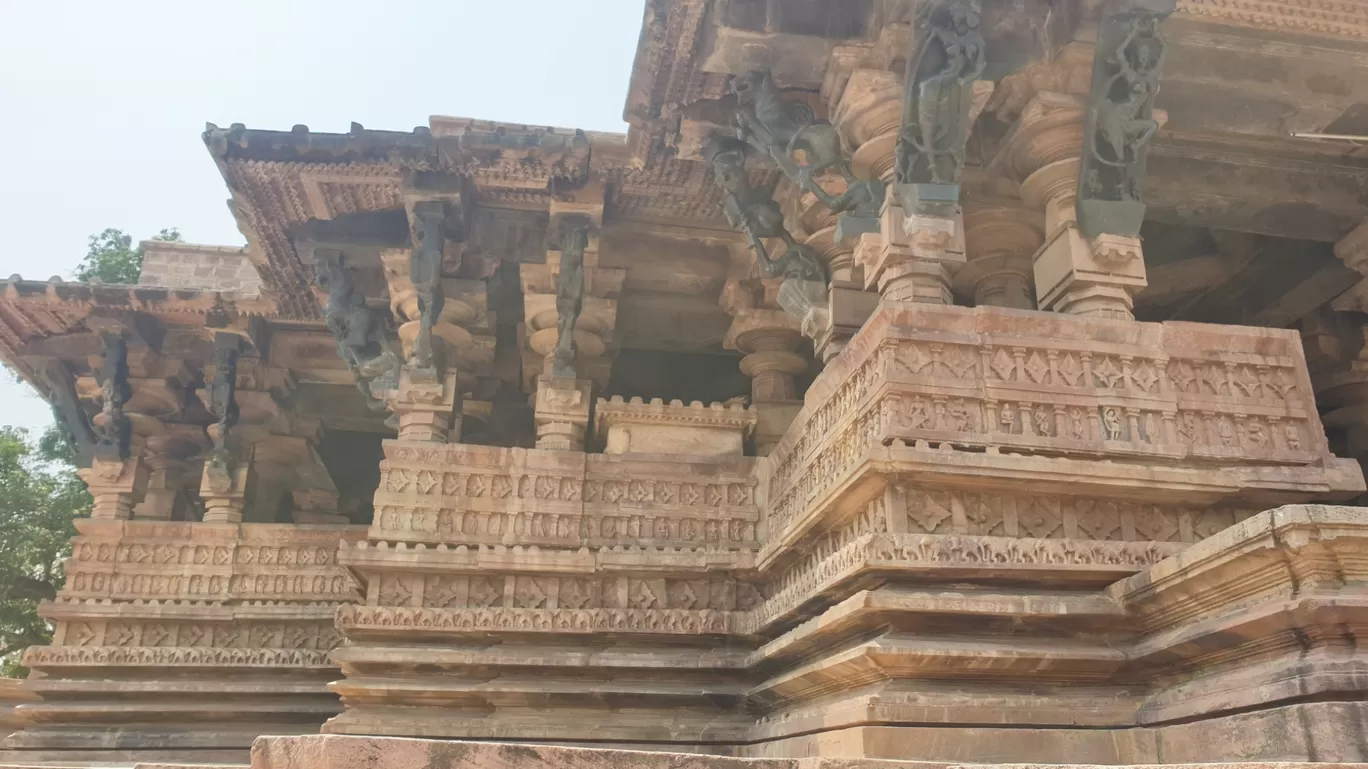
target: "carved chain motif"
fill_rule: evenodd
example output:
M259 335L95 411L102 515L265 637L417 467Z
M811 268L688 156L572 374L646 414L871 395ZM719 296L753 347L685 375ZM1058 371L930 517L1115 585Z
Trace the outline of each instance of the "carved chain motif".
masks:
M506 630L530 632L585 633L618 632L647 632L657 634L697 635L729 633L732 626L732 614L714 611L599 609L562 609L538 610L507 608L472 609L399 608L368 606L344 606L339 609L336 621L338 628L345 632L355 630L390 630L404 632L413 630L462 632Z

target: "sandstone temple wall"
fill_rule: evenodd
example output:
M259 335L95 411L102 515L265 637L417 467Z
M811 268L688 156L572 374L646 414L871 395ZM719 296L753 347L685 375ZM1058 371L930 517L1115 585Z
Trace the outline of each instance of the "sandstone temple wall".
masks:
M260 291L261 279L256 268L249 259L247 248L158 241L143 241L140 246L144 253L139 285L170 288L199 289L254 294Z

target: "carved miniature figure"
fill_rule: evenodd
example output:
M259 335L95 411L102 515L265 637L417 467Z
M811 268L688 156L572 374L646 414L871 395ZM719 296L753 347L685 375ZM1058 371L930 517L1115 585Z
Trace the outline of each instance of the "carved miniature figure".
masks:
M961 432L967 432L973 429L972 419L970 411L966 405L961 401L956 401L949 406L949 413L951 420L951 426L953 430Z
M576 374L574 366L578 351L574 336L577 323L583 307L584 277L584 257L589 237L589 222L581 217L575 217L563 222L560 247L560 269L557 279L556 307L558 315L558 335L552 362L552 375L556 377L573 378Z
M1109 407L1104 409L1102 417L1104 430L1108 440L1122 440L1122 428L1119 413L1116 408Z
M1043 408L1037 408L1034 413L1035 430L1037 435L1047 437L1051 436L1052 432L1051 426L1051 422L1048 412Z
M96 454L125 461L129 457L131 436L131 424L124 412L124 406L132 396L127 359L127 342L120 334L104 333L101 337L103 352L102 364L95 374L101 390L101 415L98 421Z
M775 86L770 71L752 71L732 79L729 90L737 97L737 138L771 159L797 187L814 195L834 213L849 211L860 217L876 216L884 198L885 190L881 180L862 180L855 177L843 152L839 134L831 124L817 119L811 107L800 102L785 101ZM847 188L841 196L832 195L815 182L815 177L828 169L835 169L846 182ZM806 162L800 166L794 157L800 151Z
M442 310L444 299L441 283L445 237L443 232L444 220L442 203L424 202L414 206L414 245L409 260L410 278L417 293L420 327L411 352L410 365L420 369L432 369L436 367L432 337L432 331Z
M383 320L365 304L365 297L354 289L346 269L338 258L321 258L318 267L318 284L329 294L324 314L325 322L337 341L338 351L357 381L357 386L372 411L385 411L385 404L373 394L371 384L382 377L393 378L400 362L399 357L390 346L384 334Z
M980 12L976 0L942 0L924 5L915 28L921 32L915 41L915 54L908 59L902 128L896 146L896 178L899 183L929 182L939 184L957 184L964 162L964 145L969 131L970 87L986 68L986 49L980 26Z

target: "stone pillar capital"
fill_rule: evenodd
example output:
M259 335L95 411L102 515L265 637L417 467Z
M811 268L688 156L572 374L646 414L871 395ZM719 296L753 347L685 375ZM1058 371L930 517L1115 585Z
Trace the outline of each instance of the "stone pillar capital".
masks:
M950 286L952 276L965 261L964 233L962 216L957 207L942 215L919 213L908 215L894 197L890 196L882 211L880 233L863 235L856 250L856 260L863 266L866 288L877 290L885 300L899 302L903 301L939 304L954 304Z
M405 365L401 369L396 389L381 393L389 409L398 418L398 440L408 440L445 443L453 432L458 438L460 429L458 375L452 371L439 378L430 376L428 370L418 370Z

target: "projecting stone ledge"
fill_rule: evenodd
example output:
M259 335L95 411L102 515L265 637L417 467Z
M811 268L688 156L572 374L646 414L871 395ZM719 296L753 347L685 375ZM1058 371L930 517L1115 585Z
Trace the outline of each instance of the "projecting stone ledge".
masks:
M328 735L286 737L261 737L252 748L251 769L900 769L973 769L991 767L998 769L1043 769L1050 768L1091 769L1091 764L969 764L965 763L838 758L743 758L709 755L536 745ZM1368 766L1356 763L1256 762L1232 762L1215 764L1124 765L1131 767L1163 766L1167 769L1342 769Z

